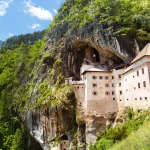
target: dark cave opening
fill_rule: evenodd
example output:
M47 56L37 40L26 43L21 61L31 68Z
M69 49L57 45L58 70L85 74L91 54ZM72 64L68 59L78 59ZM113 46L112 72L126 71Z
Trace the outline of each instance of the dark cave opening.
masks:
M96 65L96 66L100 65L103 67L107 67L109 70L114 69L118 69L122 68L126 65L123 59L120 58L108 49L97 49L93 46L86 42L82 41L77 41L73 47L72 51L69 52L68 55L67 61L66 70L67 77L73 77L73 80L80 80L80 70L82 65L85 64L85 59L88 63L86 64ZM68 69L68 68L70 68L69 72Z
M99 52L95 49L89 46L86 48L85 49L85 59L90 61L94 63L100 63L100 56Z
M66 134L62 136L61 139L62 140L68 140L68 137L66 135Z

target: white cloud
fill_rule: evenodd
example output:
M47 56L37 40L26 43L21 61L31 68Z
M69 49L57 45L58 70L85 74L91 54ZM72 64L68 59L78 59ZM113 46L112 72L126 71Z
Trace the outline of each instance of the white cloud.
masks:
M30 0L26 2L24 2L26 10L25 8L24 12L31 15L32 16L36 17L41 20L51 20L52 21L53 20L53 16L51 12L47 10L43 9L45 8L40 7L36 7L35 4L33 4L31 0Z
M29 27L32 29L35 29L40 27L40 24L31 24L33 25Z
M8 8L10 3L14 1L12 0L4 0L0 1L0 16L4 16L6 13L6 9Z
M9 37L13 37L15 35L13 33L9 33Z
M53 9L53 11L57 14L58 13L56 9Z

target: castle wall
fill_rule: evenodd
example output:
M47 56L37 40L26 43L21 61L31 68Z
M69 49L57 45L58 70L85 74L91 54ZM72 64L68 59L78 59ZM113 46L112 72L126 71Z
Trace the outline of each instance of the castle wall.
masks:
M147 62L149 75L149 80L150 78L150 61L148 62Z
M110 83L112 79L112 77L111 72L88 72L84 75L85 89L85 96L86 108L92 111L95 111L99 113L105 114L109 113L116 112L118 111L118 107L116 101L113 100L111 96L110 89ZM95 77L94 79L92 78Z
M135 109L142 108L146 108L150 106L150 91L149 74L149 66L145 62L145 58L141 60L132 65L133 69L128 72L124 74L124 94L125 106L129 106L134 108ZM144 72L142 70L143 68Z
M77 83L73 83L73 91L75 92L77 100L79 100L77 101L83 105L81 106L85 106L85 88L84 83L82 84Z
M115 70L114 68L112 71L112 79L110 83L111 98L112 100L113 98L114 102L115 100L118 106L118 110L121 110L124 106L125 105L124 100L123 83L122 73L125 71L125 67L124 69Z

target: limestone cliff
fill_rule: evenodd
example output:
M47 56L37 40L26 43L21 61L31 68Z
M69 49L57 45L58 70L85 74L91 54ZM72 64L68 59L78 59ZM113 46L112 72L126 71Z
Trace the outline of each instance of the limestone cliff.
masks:
M106 23L99 23L101 18L93 18L93 20L80 27L73 27L72 22L62 19L64 15L68 16L72 15L71 10L75 0L68 0L59 11L57 18L56 25L51 26L47 31L47 34L44 40L46 44L44 49L39 59L41 60L35 66L35 74L31 77L33 80L34 86L30 95L30 103L34 108L28 111L24 118L24 120L33 137L42 145L43 149L59 149L64 150L69 148L70 150L81 149L88 149L88 147L91 142L95 142L97 133L115 120L115 114L106 115L102 115L95 112L85 111L81 106L76 99L74 94L70 87L63 85L65 77L73 77L73 79L80 80L80 68L85 58L107 65L110 69L115 67L126 66L131 62L138 52L144 46L147 41L141 41L134 35L126 34L128 35L116 34L120 27L112 26ZM97 54L95 58L93 58L93 54ZM63 9L67 7L67 9Z

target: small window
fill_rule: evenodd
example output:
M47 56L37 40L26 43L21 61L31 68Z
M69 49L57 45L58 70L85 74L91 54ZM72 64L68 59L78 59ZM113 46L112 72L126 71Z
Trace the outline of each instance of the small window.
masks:
M142 97L140 97L140 100L142 100Z
M142 74L144 74L144 68L142 68Z
M127 100L128 102L128 99Z
M127 81L127 79L124 80Z
M102 81L103 77L104 76L99 76L99 80L100 78Z
M115 98L112 99L115 100Z
M137 98L134 99L137 100Z
M145 100L147 100L147 97L145 97Z
M86 77L84 77L84 80L86 80Z
M132 77L135 78L135 76Z
M83 86L82 88L84 88Z
M93 94L94 95L98 95L98 92L94 91Z
M105 87L109 87L109 84L105 84Z
M92 84L93 87L97 87L97 84Z
M128 91L128 89L125 90Z
M122 95L122 91L120 91L120 95Z
M138 88L140 88L140 83L138 83Z
M121 78L121 75L118 75L118 78Z
M109 95L109 92L105 92L105 95Z
M112 79L114 79L114 76L112 76Z
M105 76L105 79L108 80L110 78L107 76Z
M121 87L121 83L119 83L120 88Z
M120 101L122 101L121 98Z
M112 87L114 87L114 83L112 83Z
M79 85L77 88L79 89Z
M74 87L75 89L77 88L75 87Z
M134 91L136 88L137 87L134 87Z
M144 80L143 85L145 88L146 86L146 82Z
M97 79L97 76L92 76L92 79Z
M114 91L113 90L112 95L114 95Z
M137 76L139 76L139 71L137 71Z

